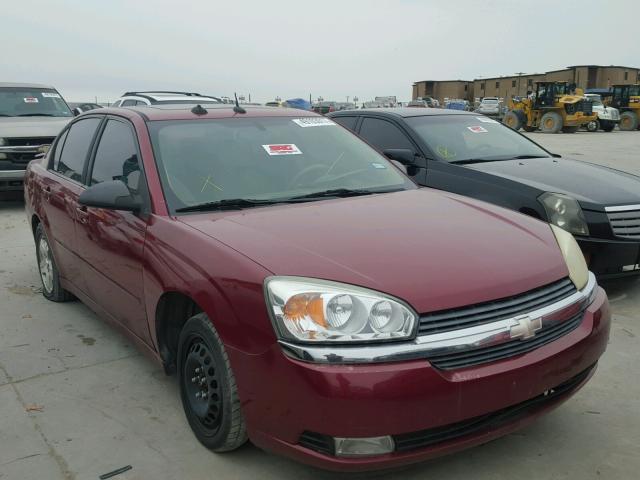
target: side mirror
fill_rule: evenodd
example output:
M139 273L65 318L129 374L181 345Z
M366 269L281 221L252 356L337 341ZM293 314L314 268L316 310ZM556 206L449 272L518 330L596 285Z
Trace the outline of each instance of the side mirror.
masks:
M101 208L105 209L137 212L141 210L142 206L141 202L132 195L128 187L119 179L114 181L106 181L92 186L88 188L79 196L78 200L79 204L89 207Z
M408 166L412 166L416 165L415 153L409 149L387 149L382 152L388 159L396 161L404 165Z
M562 155L555 153L551 153L551 156L554 158L562 158Z
M83 112L77 107L75 108L73 108L72 111L73 115L76 116L80 115Z

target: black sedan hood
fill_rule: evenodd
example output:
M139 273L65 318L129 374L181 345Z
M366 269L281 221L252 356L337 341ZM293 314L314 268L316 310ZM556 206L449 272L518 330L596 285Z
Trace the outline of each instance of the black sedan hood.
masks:
M585 162L559 158L535 158L526 159L499 161L488 161L466 165L466 167L505 178L528 185L543 191L567 194L579 201L585 208L601 210L602 206L633 204L640 204L640 177L617 170Z

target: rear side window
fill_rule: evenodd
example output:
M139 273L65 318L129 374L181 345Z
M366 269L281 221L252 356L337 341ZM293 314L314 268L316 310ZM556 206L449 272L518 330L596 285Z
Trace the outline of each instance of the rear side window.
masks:
M97 128L101 121L101 118L90 118L76 121L69 129L59 158L54 163L54 170L71 179L77 181L81 181L84 168L88 155L89 150Z
M358 117L352 116L348 117L338 117L332 118L335 122L352 131L355 131L355 127L357 122Z
M415 148L405 133L400 130L397 126L387 121L374 118L365 118L360 129L360 136L380 151L387 149L409 149L415 152Z
M123 107L131 106L135 106L136 104L136 100L124 100L121 105Z
M127 184L131 190L137 191L141 180L141 172L137 148L132 128L126 123L115 120L109 120L106 125L97 148L90 183L92 185L106 181L120 180Z

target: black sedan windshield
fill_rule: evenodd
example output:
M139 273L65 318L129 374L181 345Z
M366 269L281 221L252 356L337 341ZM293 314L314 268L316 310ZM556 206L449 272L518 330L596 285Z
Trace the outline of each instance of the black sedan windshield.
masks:
M300 118L284 117L249 117L214 120L155 121L148 123L158 168L170 210L191 210L194 205L210 204L243 207L264 204L266 200L283 201L290 199L309 201L330 196L345 196L349 194L363 194L415 188L414 184L383 157L366 144L330 120L319 117Z
M407 123L428 146L435 158L453 163L467 163L471 161L488 161L503 160L515 158L550 157L548 153L526 138L498 122L487 117L471 115L440 115L436 116L422 116L405 118Z
M0 115L13 117L16 116L40 116L71 117L73 115L69 108L62 98L60 94L51 89L31 88L22 87L18 88L8 87L4 87L0 89Z

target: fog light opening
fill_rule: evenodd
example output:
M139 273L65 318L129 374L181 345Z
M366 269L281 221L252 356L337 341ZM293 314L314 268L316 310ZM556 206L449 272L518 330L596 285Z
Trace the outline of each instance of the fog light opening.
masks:
M380 437L352 438L334 438L335 446L335 455L341 457L357 457L381 455L391 453L395 450L395 445L391 436L382 436Z

